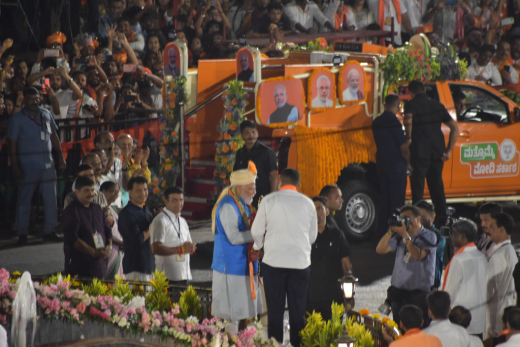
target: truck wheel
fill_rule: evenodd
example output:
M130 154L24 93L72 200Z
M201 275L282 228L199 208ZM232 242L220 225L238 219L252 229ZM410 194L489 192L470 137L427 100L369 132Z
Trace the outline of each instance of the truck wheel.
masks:
M335 219L339 227L344 231L347 238L351 240L366 240L373 236L376 223L376 208L378 205L378 191L368 183L363 181L349 181L340 186L344 202L342 206L341 212L336 214Z

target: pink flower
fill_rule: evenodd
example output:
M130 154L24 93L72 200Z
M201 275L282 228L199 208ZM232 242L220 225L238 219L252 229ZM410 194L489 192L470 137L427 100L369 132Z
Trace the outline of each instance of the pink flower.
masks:
M76 309L72 308L71 308L69 312L71 315L75 315L76 313Z
M70 306L70 302L68 301L63 301L62 305L64 309L66 309Z
M3 267L0 271L0 281L7 280L9 279L10 275L8 271L4 268Z
M132 314L136 314L136 313L135 309L130 309L129 308L128 313L134 315Z
M13 300L15 298L16 294L16 292L15 291L11 291L9 294L9 295Z
M104 311L104 314L109 317L111 316L112 312L108 309Z
M187 325L186 327L186 331L189 332L191 332L192 328L191 325Z
M78 312L83 313L85 312L86 307L85 303L81 302L76 308Z
M206 345L207 343L208 342L206 338L203 338L201 341L202 345Z
M160 319L154 319L153 322L153 326L155 327L159 327L161 324L159 320Z

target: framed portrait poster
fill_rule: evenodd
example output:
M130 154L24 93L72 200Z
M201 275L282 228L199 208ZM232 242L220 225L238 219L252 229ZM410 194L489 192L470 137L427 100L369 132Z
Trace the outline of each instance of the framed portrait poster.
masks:
M322 112L329 108L335 108L336 96L335 75L327 68L321 67L313 70L308 80L307 97L307 106L309 110L316 112Z
M339 74L339 80L338 97L341 103L347 105L352 105L357 104L366 100L366 76L363 67L356 61L349 61L341 67Z
M293 124L303 118L304 112L304 95L303 84L301 80L290 77L279 77L266 80L256 87L256 119L258 123L271 127L282 127Z

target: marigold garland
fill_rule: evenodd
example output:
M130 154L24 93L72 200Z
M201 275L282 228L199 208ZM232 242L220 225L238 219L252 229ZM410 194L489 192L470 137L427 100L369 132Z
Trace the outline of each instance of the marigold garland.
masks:
M344 64L341 68L338 75L338 97L341 103L345 105L354 105L366 100L367 96L367 80L366 73L364 69L358 61L352 60ZM363 82L364 86L363 91L363 95L366 97L362 100L349 101L343 100L343 92L345 84L346 83L348 88L348 81L346 82L343 80L343 73L350 65L357 65L363 72Z
M297 125L295 129L297 145L298 161L298 169L301 175L301 192L308 196L314 196L318 195L322 187L328 184L334 184L340 175L343 168L353 163L362 163L375 162L376 148L371 128L347 129L330 130L328 129L310 128L303 126Z
M336 107L336 86L334 74L330 70L329 68L323 67L318 67L313 70L308 80L307 97L307 108L312 111L317 112L323 112L328 109L332 109ZM325 70L329 72L332 79L331 83L332 89L328 92L333 94L333 106L329 108L312 108L312 89L315 84L315 77L317 73Z
M248 95L243 89L243 82L234 80L224 85L224 91L222 97L224 101L224 115L216 129L222 134L222 139L216 143L216 148L215 161L219 164L214 173L214 178L216 182L216 188L215 195L227 185L230 183L229 178L234 166L236 153L244 144L243 140L240 135L239 126L242 121L247 120L243 114L248 103L247 100Z
M261 124L264 126L272 128L283 128L294 124L298 122L286 122L271 124L263 124L261 114L261 98L259 90L261 88L261 84L257 86L256 95L256 115L255 115L257 123ZM270 78L266 80L262 81L262 84L267 82L271 82L291 80L296 80L295 78L290 76L285 76L287 77L282 77ZM302 97L305 101L305 93L303 87L303 82L302 85Z
M149 197L146 203L151 207L157 207L162 204L162 200L163 192L168 188L175 185L181 169L181 163L179 142L180 124L180 110L179 103L186 103L187 99L187 94L185 88L185 84L187 80L185 77L179 77L168 81L163 84L162 93L164 109L164 115L159 115L160 123L160 128L162 132L159 143L160 147L160 168L157 176L153 171L152 174L152 181L149 187Z

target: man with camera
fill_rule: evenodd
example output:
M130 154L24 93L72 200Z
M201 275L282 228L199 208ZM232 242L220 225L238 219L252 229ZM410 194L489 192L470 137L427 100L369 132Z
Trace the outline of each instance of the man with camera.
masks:
M396 251L396 255L391 282L391 286L388 290L388 297L395 321L400 322L399 312L404 305L415 305L423 311L424 327L429 325L428 307L426 298L434 282L437 237L433 232L423 227L421 223L421 213L418 207L412 206L403 206L400 211L400 215L393 215L389 220L389 230L381 239L376 248L378 255Z

